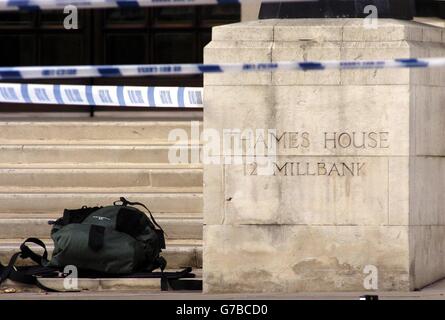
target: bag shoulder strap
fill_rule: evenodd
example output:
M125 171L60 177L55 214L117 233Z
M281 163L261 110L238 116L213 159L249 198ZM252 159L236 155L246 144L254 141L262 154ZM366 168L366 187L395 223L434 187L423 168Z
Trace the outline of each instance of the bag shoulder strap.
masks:
M48 253L45 244L40 240L36 238L29 238L23 242L20 247L20 252L15 253L11 258L7 266L3 266L0 262L0 284L9 279L13 281L25 284L34 285L44 290L52 292L58 291L53 289L46 287L39 282L36 275L41 274L42 266L48 261L47 259ZM19 257L24 259L29 258L36 262L39 266L27 268L26 273L15 266L16 262ZM25 243L33 243L38 245L44 248L44 254L41 256L32 251Z
M8 279L15 280L10 277L14 277L15 269L15 264L17 260L21 253L19 252L13 255L10 260L7 266L5 266L0 263L0 284L4 282L4 281ZM24 283L28 283L33 281L29 278L23 275L23 277L20 277L19 282Z
M19 257L24 259L29 258L36 262L40 266L46 264L48 255L46 247L44 243L40 240L36 238L29 238L23 242L20 247L20 252L15 253L11 258L7 266L3 266L0 262L0 284L7 279L9 279L23 283L33 284L34 282L32 276L25 275L18 272L15 266L16 262ZM44 248L44 254L41 256L32 251L26 244L28 242L36 244Z
M165 233L164 231L156 221L152 214L152 212L143 204L139 202L131 202L126 199L123 197L121 197L120 200L113 203L115 205L120 201L124 207L125 206L129 205L132 206L140 206L144 208L149 214L152 221L154 225L160 229L163 233Z
M197 290L202 291L203 286L202 285L202 280L198 279L192 279L196 276L191 273L193 268L189 267L182 270L182 271L166 273L162 273L161 280L161 291L180 290L188 290L186 291Z
M28 238L21 244L20 249L20 257L24 259L29 258L39 265L39 266L43 266L47 264L48 262L48 254L46 246L43 241L37 238ZM33 251L26 245L28 243L32 243L37 245L43 248L45 250L44 251L43 255L39 255Z

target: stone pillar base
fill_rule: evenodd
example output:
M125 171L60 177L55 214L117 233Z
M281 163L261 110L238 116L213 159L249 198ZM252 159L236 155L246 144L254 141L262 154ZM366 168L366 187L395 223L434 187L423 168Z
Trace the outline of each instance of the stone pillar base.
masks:
M204 164L204 291L210 292L362 291L368 289L407 291L423 287L445 276L445 133L445 69L368 70L207 74L205 78L204 129L216 129L223 138L223 129L235 129L239 131L229 133L232 142L238 140L245 149L253 145L256 151L274 144L277 150L251 160L242 152L243 163ZM443 29L412 22L380 19L378 29L365 29L361 19L298 19L294 20L266 20L215 27L212 41L205 49L205 63L286 61L293 60L355 60L445 56ZM268 161L267 171L262 167L263 159ZM255 132L253 138L245 132Z

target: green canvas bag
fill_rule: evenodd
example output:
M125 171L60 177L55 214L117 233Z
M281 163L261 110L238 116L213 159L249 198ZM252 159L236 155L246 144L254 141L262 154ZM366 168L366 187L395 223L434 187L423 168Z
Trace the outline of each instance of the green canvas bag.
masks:
M166 261L159 255L165 247L164 233L146 206L140 203L127 201L124 197L111 206L90 208L86 207L75 210L65 210L62 218L54 221L51 236L54 243L54 249L51 260L43 264L50 267L63 267L69 265L74 265L79 269L114 274L128 274L140 271L151 271L158 268L162 270L166 267ZM138 205L143 207L148 211L148 216L133 206Z
M72 210L65 209L62 218L49 222L52 226L51 237L54 243L52 258L48 260L48 253L44 242L36 238L27 238L20 247L20 251L14 254L7 265L0 264L0 284L7 279L21 283L35 285L46 291L59 291L47 287L40 282L39 278L64 278L70 275L64 271L66 266L76 266L80 278L114 277L133 278L160 278L162 290L202 290L202 280L189 280L195 277L190 266L180 271L164 272L167 262L159 255L165 247L164 231L157 223L150 211L145 205L137 202L130 202L122 197L111 206L90 208L85 206L80 209ZM18 258L33 260L37 264L32 266L15 266ZM37 254L27 244L29 243L39 246L44 250L42 255ZM147 215L133 206L141 206L147 210ZM161 272L152 272L159 268Z

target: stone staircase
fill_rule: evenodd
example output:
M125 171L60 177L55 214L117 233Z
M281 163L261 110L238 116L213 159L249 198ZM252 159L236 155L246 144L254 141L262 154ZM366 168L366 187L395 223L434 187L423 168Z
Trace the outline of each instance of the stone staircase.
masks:
M134 121L98 120L62 120L45 119L33 121L14 120L0 121L0 260L4 265L26 237L38 237L47 242L50 250L52 242L49 238L50 227L47 222L61 216L65 208L79 208L83 206L109 205L123 196L132 201L138 201L147 205L167 234L167 248L163 254L168 262L168 267L174 269L186 266L202 268L202 168L201 163L171 164L168 159L169 149L173 143L168 141L169 130L180 128L185 130L190 136L191 121L163 121L141 120ZM199 148L199 141L179 141L183 149ZM116 280L120 288L123 282Z

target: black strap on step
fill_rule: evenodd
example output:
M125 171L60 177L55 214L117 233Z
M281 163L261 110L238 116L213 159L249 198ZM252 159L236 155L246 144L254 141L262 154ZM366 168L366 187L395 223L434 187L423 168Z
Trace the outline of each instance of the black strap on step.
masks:
M43 290L50 292L59 292L58 290L52 289L45 286L39 282L39 276L50 277L60 277L61 273L59 269L46 267L45 265L47 261L48 254L45 244L40 240L36 238L29 238L20 245L20 251L14 254L11 258L7 266L3 266L0 262L0 284L9 279L13 281L25 284L35 285ZM176 290L202 290L202 280L196 280L191 267L186 268L180 271L174 272L164 272L161 266L161 272L144 272L125 275L116 275L112 277L129 278L159 278L161 282L161 291ZM29 258L38 264L38 266L22 267L15 267L16 262L19 257L22 258ZM33 243L40 246L44 249L44 254L41 256L32 251L26 244ZM108 275L102 274L102 276L112 276ZM83 274L84 277L89 274ZM80 275L83 275L81 270Z
M161 279L161 291L168 291L173 290L177 291L181 290L192 291L202 291L203 286L202 284L202 280L194 279L170 279L165 278Z
M180 271L174 272L143 272L125 275L113 275L79 270L79 276L83 278L87 277L91 277L95 278L100 277L139 278L156 278L160 279L162 291L179 290L202 290L202 280L194 279L196 275L192 273L192 268L188 267ZM39 277L56 278L61 278L61 273L59 269L38 266L20 267L15 267L15 263L22 253L20 251L12 256L8 264L6 267L0 264L0 284L7 279L20 283L34 285L47 292L61 292L59 291L45 286L39 281Z
M162 272L164 271L167 265L167 262L164 257L160 256L156 259L155 264L155 266L158 267L161 271ZM190 273L191 271L191 267L190 270L187 272ZM149 271L153 271L155 269L153 269Z
M25 275L16 273L15 264L18 258L21 254L21 252L18 252L13 255L10 260L7 266L4 266L0 264L0 284L4 282L5 280L9 279L23 283L32 284L34 280L30 277L28 277Z
M37 276L42 274L42 272L47 274L51 273L53 274L57 271L51 268L42 267L42 264L47 261L47 252L45 244L40 240L36 238L28 238L20 247L21 251L14 254L11 258L7 266L3 266L0 262L0 284L8 279L23 284L35 285L44 290L50 292L55 292L58 291L47 287L39 283ZM16 262L19 257L24 259L29 258L40 265L39 266L27 267L22 267L20 268L15 266ZM40 256L31 250L26 244L29 242L36 244L44 248L44 254Z
M194 290L202 290L202 280L194 279L196 274L191 273L193 268L189 267L181 271L175 272L161 272L161 291L180 290L189 290L187 291Z
M35 238L28 238L21 244L20 249L20 257L24 259L29 258L39 265L41 266L47 263L48 261L48 254L46 246L42 240ZM26 245L28 243L33 243L43 248L44 252L42 256L41 256L37 254L33 251Z

